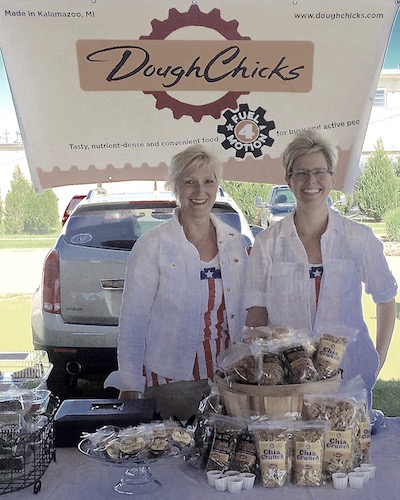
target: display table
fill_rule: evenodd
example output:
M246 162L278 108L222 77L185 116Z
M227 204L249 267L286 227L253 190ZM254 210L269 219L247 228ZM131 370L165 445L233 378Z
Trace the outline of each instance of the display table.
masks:
M324 486L308 488L297 486L286 486L282 488L262 488L259 484L251 490L242 490L237 497L241 499L303 499L329 499L398 500L400 496L400 418L385 418L386 427L372 437L371 461L377 465L376 478L360 490L347 489L343 491L335 490L331 483ZM114 491L114 487L123 475L125 468L100 463L83 455L75 448L57 448L56 462L52 462L42 478L41 491L35 496L31 487L20 491L4 495L2 498L6 499L69 500L91 499L102 500L129 498ZM134 496L143 500L164 499L210 500L234 497L230 492L218 492L207 484L205 474L184 463L181 458L175 458L167 462L150 466L151 470L161 486L157 494Z

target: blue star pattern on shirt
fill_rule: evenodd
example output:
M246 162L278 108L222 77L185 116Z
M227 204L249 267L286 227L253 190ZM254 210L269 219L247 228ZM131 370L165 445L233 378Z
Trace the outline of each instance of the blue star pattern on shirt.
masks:
M200 271L200 278L201 280L212 279L216 279L221 278L221 273L220 269L214 267L206 268L206 267Z
M311 266L309 270L310 279L321 278L323 274L323 266Z

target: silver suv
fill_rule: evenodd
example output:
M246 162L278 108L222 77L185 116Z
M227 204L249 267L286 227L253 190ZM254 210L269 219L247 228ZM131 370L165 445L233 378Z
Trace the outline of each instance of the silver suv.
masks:
M125 268L130 250L141 235L170 219L177 202L171 193L155 191L150 193L120 194L107 194L102 189L84 198L68 218L54 247L45 258L41 283L32 298L31 323L34 348L46 351L54 367L48 381L49 388L62 398L75 396L78 378L102 384L108 374L117 368L117 359L116 355L119 313L124 283ZM250 248L254 241L250 227L236 203L220 189L212 212L241 232L245 246Z

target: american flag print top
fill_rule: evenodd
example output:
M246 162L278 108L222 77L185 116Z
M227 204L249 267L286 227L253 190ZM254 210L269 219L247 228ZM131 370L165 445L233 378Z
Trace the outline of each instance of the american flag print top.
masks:
M197 380L213 378L216 365L216 361L219 354L229 347L230 343L228 324L226 316L225 304L219 258L218 253L215 258L208 262L200 262L201 311L201 317L199 339L193 370L193 376L192 380ZM146 378L146 387L152 387L166 383L177 382L177 380L168 379L152 372L148 374L144 366L143 373Z

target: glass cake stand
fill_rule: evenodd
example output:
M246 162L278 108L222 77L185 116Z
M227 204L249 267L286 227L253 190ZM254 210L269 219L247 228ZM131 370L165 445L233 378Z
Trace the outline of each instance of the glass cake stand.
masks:
M172 446L169 452L159 457L144 457L136 458L132 456L127 456L126 458L114 459L108 458L103 452L93 449L92 443L89 438L84 438L78 445L79 451L85 455L102 463L109 465L123 467L126 469L124 475L114 487L115 491L121 494L132 495L149 494L157 492L160 488L161 484L154 476L151 470L151 465L162 462L180 456L183 452L182 448L176 446Z

